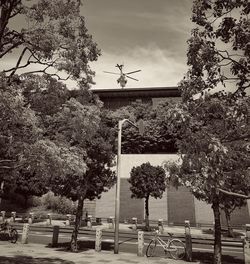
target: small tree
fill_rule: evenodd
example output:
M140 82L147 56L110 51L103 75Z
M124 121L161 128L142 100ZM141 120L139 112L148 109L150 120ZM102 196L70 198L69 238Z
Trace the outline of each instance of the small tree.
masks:
M146 230L149 230L149 197L151 196L155 198L162 198L163 193L167 186L166 177L165 172L163 168L159 166L153 166L148 162L141 165L142 166L133 167L130 174L130 178L128 181L131 185L130 189L132 193L131 197L141 199L145 198L145 214Z

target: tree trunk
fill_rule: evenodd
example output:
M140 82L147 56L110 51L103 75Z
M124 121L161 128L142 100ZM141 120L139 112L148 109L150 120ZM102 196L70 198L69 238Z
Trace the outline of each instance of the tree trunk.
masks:
M0 208L1 206L2 200L4 189L3 191L4 185L4 180L2 180L0 187Z
M28 208L28 195L24 195L24 207L27 208Z
M145 222L146 226L145 226L147 231L149 231L150 227L149 226L149 205L148 207L149 200L149 196L147 196L145 200Z
M226 218L228 230L228 236L230 237L234 237L233 229L231 225L231 218L229 210L226 208L224 208L224 210Z
M81 225L82 215L83 212L84 198L83 196L80 196L78 200L78 203L76 215L74 228L71 239L71 251L76 252L78 251L77 238L79 229Z
M212 205L212 207L214 214L214 218L215 222L214 227L214 257L213 264L221 264L222 253L221 250L221 229L220 216L219 203L218 198L216 198Z

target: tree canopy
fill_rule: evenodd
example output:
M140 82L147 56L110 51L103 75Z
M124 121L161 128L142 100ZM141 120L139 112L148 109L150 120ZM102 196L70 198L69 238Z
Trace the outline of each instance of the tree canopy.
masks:
M176 105L165 117L165 121L168 125L169 129L178 134L177 139L177 144L180 156L180 164L172 164L167 166L177 185L181 183L189 188L196 197L212 204L215 220L215 230L214 263L221 264L221 244L220 207L229 208L240 206L244 203L237 198L248 197L250 191L249 166L250 162L249 147L250 130L249 123L249 98L246 94L249 88L250 55L249 50L249 21L248 17L250 9L249 1L241 0L216 1L194 0L192 14L192 21L198 25L192 30L191 37L188 41L187 62L189 69L183 80L179 83L182 94L182 104ZM233 193L239 193L236 200L232 195ZM221 91L222 86L226 92Z
M186 78L181 83L183 94L183 99L188 100L193 95L208 89L217 87L221 83L227 89L231 89L235 92L241 94L245 94L250 85L250 68L249 64L250 58L249 33L249 28L250 24L248 16L250 11L250 5L248 0L210 0L195 0L193 4L192 15L192 21L198 25L192 30L191 37L188 41L187 61L189 68Z
M97 60L100 52L88 31L85 25L84 17L80 15L80 10L81 0L57 0L53 1L45 0L34 1L18 0L1 0L0 5L0 10L1 14L0 21L0 59L2 59L11 53L19 54L15 64L10 68L5 68L3 72L10 77L14 77L16 73L23 73L23 72L48 74L62 80L71 78L87 85L93 82L92 77L94 73L89 67L88 62ZM20 21L20 24L13 23L14 20Z
M166 99L166 101L160 104L155 107L149 104L139 103L136 102L128 106L120 108L115 111L110 111L109 115L109 123L113 125L110 126L116 127L119 120L124 119L128 119L135 123L139 123L139 120L143 120L144 130L143 136L141 135L139 130L132 126L126 124L123 126L122 137L122 153L127 154L136 154L141 153L145 154L158 153L177 153L176 139L174 134L170 134L169 130L164 121L164 117L165 113L168 109L173 107L174 103Z

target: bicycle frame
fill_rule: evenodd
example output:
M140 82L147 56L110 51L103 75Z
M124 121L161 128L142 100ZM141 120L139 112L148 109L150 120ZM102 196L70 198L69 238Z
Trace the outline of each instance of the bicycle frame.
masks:
M168 252L172 251L176 251L176 249L171 249L170 250L169 245L172 240L172 236L169 232L169 237L166 243L159 235L159 232L157 232L154 236L154 242L158 242L163 249L164 249L165 253Z
M169 244L171 240L170 238L169 240L169 237L166 243L159 235L159 232L156 232L154 237L154 241L159 243L161 246L165 251L169 251ZM170 237L171 238L171 234Z
M156 242L160 242L159 243L163 248L165 251L169 251L169 250L168 246L169 248L170 239L166 240L168 241L166 242L160 238L158 233L156 233L154 237L154 241Z
M157 230L152 239L149 243L147 247L146 253L147 257L151 257L155 255L155 250L158 244L159 247L163 249L165 254L168 253L169 253L172 258L175 259L181 259L184 257L185 253L185 246L181 240L177 238L173 238L173 234L169 233L168 232L169 236L166 243L159 235L159 231Z

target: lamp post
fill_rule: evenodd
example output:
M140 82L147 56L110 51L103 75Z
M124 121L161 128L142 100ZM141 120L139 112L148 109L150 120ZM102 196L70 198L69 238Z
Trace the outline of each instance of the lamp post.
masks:
M125 122L127 122L131 125L139 129L140 134L143 134L144 130L143 126L143 122L141 119L139 122L139 126L136 126L134 123L127 119L122 119L124 120L120 120L118 124L118 143L117 162L117 178L116 187L115 206L115 225L114 244L114 254L118 254L119 250L119 228L120 208L120 185L121 179L120 181L121 165L121 145L122 131L122 127Z

